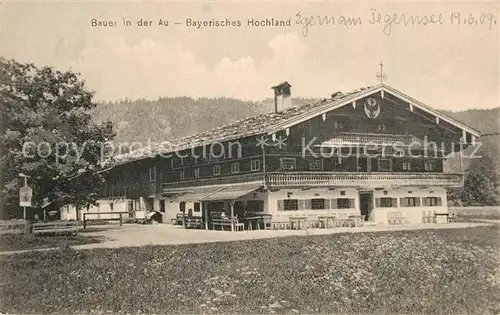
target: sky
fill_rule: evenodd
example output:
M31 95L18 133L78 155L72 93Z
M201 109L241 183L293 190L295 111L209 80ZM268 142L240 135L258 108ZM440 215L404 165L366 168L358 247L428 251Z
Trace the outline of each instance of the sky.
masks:
M337 91L347 92L360 87L378 84L379 62L384 62L385 83L435 108L457 111L474 108L491 108L500 106L500 53L499 48L500 6L498 1L477 3L431 2L327 2L303 3L294 2L234 3L224 2L170 3L104 2L6 2L0 4L1 23L0 54L7 58L79 72L90 90L95 91L96 100L112 100L145 98L151 100L167 96L218 97L224 96L247 100L260 100L273 96L271 86L286 80L292 85L292 96L324 98ZM416 17L437 20L442 13L441 23L415 25L393 22L389 33L384 18ZM199 21L223 20L240 21L242 27L196 27L185 24L187 19ZM248 18L256 20L271 19L290 20L291 26L273 27L247 26ZM92 27L92 19L117 22L115 27ZM342 17L361 20L359 25L340 25ZM153 22L151 27L136 26L139 19ZM382 23L371 23L372 15L381 13ZM318 23L324 16L333 17L336 23ZM157 25L160 19L170 22L168 27ZM304 31L305 21L316 22ZM123 25L124 18L133 24L127 27Z

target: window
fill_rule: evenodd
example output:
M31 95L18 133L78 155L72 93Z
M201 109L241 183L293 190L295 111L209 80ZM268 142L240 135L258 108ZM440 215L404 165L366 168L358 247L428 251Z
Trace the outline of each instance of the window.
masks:
M440 197L423 197L422 200L423 206L440 206L442 205L442 201Z
M221 173L221 166L219 165L215 165L213 168L213 175L220 175Z
M340 191L340 195L343 196L345 196L345 191Z
M381 171L391 171L392 169L392 160L386 159L378 159L378 170Z
M262 200L249 200L247 203L247 208L246 206L247 211L254 212L263 212L264 210L264 201Z
M334 121L334 129L344 129L344 123L340 121Z
M194 176L195 178L199 178L200 176L200 170L199 168L195 168L194 171Z
M382 124L380 124L377 126L377 130L380 131L385 131L387 130L386 125Z
M159 208L160 212L165 212L165 200L161 199L163 200L159 200Z
M194 205L194 212L200 212L201 207L199 202L195 202Z
M325 199L311 199L311 209L316 210L320 210L325 209Z
M109 204L110 208L110 211L113 211L114 207L114 204L112 203Z
M180 180L184 180L185 178L185 170L180 170L179 172L180 176Z
M309 170L320 170L322 169L321 164L322 164L320 159L316 159L309 161Z
M435 165L433 161L425 161L424 166L425 171L434 171L435 169Z
M182 213L184 213L186 209L186 202L180 202L179 205L179 211Z
M149 181L151 182L155 182L156 180L156 167L150 167L149 170Z
M231 166L231 172L232 174L239 173L239 165L240 167L239 163L232 163Z
M292 170L296 169L296 162L295 158L282 158L280 159L281 169L284 170Z
M260 170L260 160L252 160L251 163L251 171L256 171Z
M395 198L382 197L384 198L380 198L380 207L397 207L397 199ZM378 203L377 200L376 203Z
M403 165L402 166L403 170L408 170L408 171L412 169L412 166L410 161L403 161Z
M298 200L294 199L287 199L283 200L283 208L285 211L289 211L298 210Z
M341 209L354 208L354 199L343 198L339 198L338 200L337 198L337 209Z
M400 198L400 206L403 207L416 207L420 206L420 198L414 197L406 197L404 198Z
M225 154L224 148L222 144L217 142L210 146L210 150L209 159L211 161L219 160L224 158Z

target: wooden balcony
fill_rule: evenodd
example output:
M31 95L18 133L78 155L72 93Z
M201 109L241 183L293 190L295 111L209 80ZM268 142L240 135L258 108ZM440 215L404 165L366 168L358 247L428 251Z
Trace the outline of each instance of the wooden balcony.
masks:
M194 188L210 186L218 186L236 184L244 184L251 183L260 184L264 185L264 176L262 172L247 174L241 175L225 176L210 178L205 178L197 179L168 183L163 183L163 193L176 192L188 191Z
M388 173L378 172L366 173L344 172L292 172L282 173L270 173L266 174L267 183L269 188L276 187L349 187L374 188L389 186L439 186L456 187L461 186L463 174L424 173Z
M378 188L400 186L434 186L457 187L462 185L463 174L425 173L393 173L374 172L370 173L340 172L273 172L264 174L260 173L235 176L228 176L184 181L172 183L165 183L163 186L163 193L173 193L177 192L188 191L193 188L211 186L216 186L251 183L266 185L267 188L294 187L341 187Z

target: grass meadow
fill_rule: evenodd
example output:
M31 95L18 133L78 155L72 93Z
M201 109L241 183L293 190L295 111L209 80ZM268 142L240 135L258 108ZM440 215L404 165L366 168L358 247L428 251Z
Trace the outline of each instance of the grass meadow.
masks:
M0 313L120 313L259 313L263 314L286 313L357 313L500 314L500 225L458 229L342 234L278 238L236 242L87 250L77 251L67 247L48 252L33 252L0 257Z

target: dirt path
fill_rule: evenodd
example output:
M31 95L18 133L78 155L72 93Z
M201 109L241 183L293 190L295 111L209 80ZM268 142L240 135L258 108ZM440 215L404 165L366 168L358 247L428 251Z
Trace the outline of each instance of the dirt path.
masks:
M353 233L412 230L465 228L490 225L493 223L500 223L498 220L482 220L488 222L482 222L439 224L424 224L397 226L367 226L351 228L346 227L327 229L287 230L268 230L242 231L238 232L185 229L179 226L173 226L168 224L150 225L125 225L121 227L108 227L93 228L93 231L86 232L82 230L82 235L105 237L106 241L99 243L70 246L79 250L85 249L106 248L133 247L149 245L172 245L196 243L225 242L269 238L293 236L319 235L343 233ZM5 255L28 252L33 250L23 250L19 251L0 252L0 255ZM40 251L56 250L55 248L34 249Z

